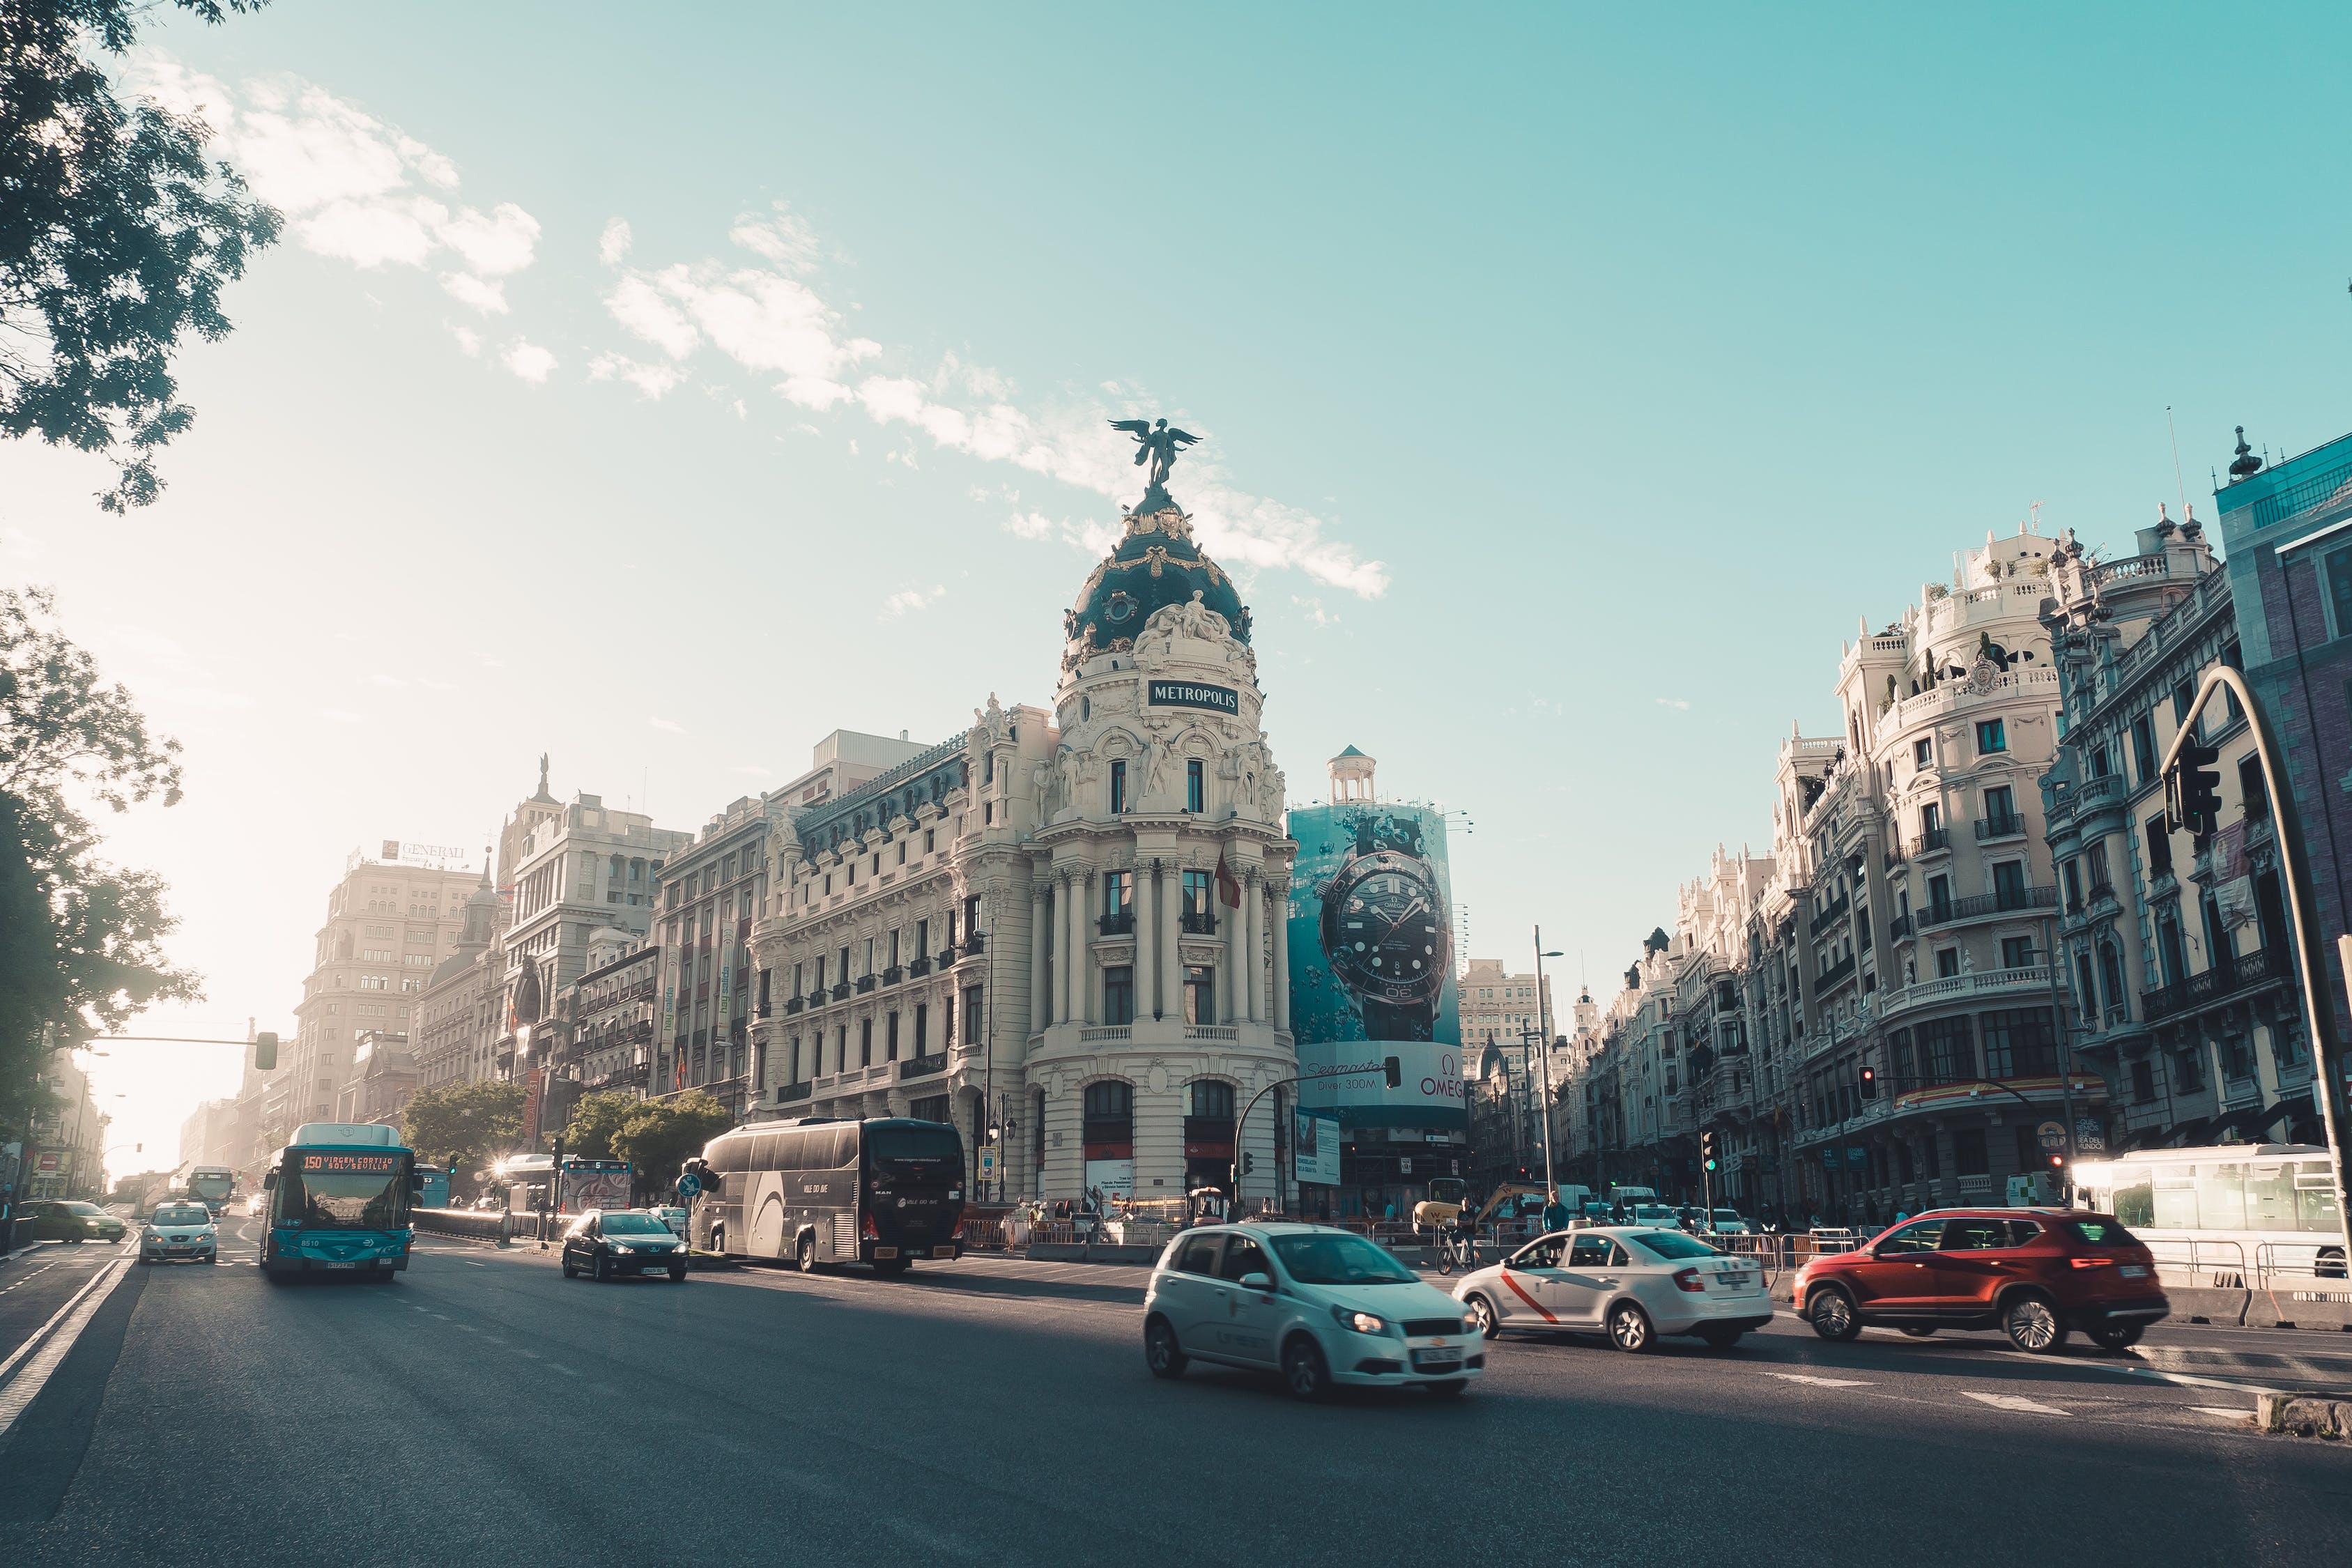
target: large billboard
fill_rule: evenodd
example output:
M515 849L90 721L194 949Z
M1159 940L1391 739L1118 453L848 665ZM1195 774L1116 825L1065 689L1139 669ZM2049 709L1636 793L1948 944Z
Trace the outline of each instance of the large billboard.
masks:
M1287 910L1292 1024L1302 1073L1349 1068L1342 1076L1299 1084L1299 1106L1331 1110L1344 1126L1466 1128L1448 867L1442 815L1423 807L1357 802L1291 810L1288 829L1299 847ZM1400 1058L1402 1077L1397 1089L1387 1088L1383 1068L1388 1056Z

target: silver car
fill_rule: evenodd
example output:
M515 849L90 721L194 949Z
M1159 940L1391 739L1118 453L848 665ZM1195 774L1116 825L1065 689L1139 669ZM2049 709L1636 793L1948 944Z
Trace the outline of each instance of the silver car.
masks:
M1352 1232L1311 1225L1271 1223L1207 1226L1182 1232L1170 1244L1154 1271L1145 1303L1144 1341L1148 1366L1160 1378L1180 1377L1192 1357L1239 1367L1278 1371L1293 1395L1308 1400L1325 1397L1334 1386L1423 1385L1440 1396L1459 1395L1485 1369L1475 1325L1457 1305L1378 1245Z
M1756 1261L1722 1253L1700 1239L1676 1230L1635 1226L1555 1232L1538 1237L1501 1263L1466 1275L1454 1291L1489 1340L1506 1330L1601 1331L1621 1351L1647 1352L1660 1334L1695 1334L1717 1350L1734 1346L1745 1332L1769 1322L1775 1309Z
M148 1218L141 1237L139 1258L142 1264L176 1260L217 1263L217 1229L214 1217L205 1204L190 1201L160 1205Z

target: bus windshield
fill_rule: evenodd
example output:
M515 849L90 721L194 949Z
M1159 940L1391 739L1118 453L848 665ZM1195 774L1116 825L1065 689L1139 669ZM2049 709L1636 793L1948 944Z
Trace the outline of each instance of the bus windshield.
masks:
M408 1192L404 1157L396 1153L289 1150L279 1180L278 1222L280 1226L330 1229L392 1229L405 1225Z
M961 1141L954 1129L939 1124L901 1123L868 1127L865 1138L869 1165L877 1175L910 1181L950 1183L961 1179L963 1166Z

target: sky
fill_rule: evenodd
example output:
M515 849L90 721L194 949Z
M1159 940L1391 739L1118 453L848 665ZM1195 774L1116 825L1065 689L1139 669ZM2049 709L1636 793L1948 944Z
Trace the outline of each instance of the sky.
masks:
M1049 702L1067 606L1140 484L1107 418L1162 415L1203 437L1170 485L1253 608L1271 745L1298 802L1322 794L1324 760L1351 743L1379 758L1381 790L1463 812L1451 864L1472 952L1518 963L1540 921L1563 1001L1582 972L1605 991L1717 846L1769 847L1771 770L1783 736L1835 730L1832 681L1858 617L1883 626L1966 550L2028 518L2114 549L2166 504L2207 498L2238 424L2275 456L2341 435L2352 213L2330 199L2346 142L2335 79L2352 19L2325 7L1741 8L1193 6L1142 16L1075 7L344 6L282 3L215 28L167 16L121 67L127 85L197 111L289 230L226 295L236 331L178 359L196 424L164 453L163 500L123 520L96 510L103 463L21 442L0 446L0 581L53 586L65 625L186 749L187 799L107 820L111 855L163 874L205 1002L150 1014L139 1032L232 1037L290 1023L328 890L363 844L480 844L552 756L552 782L685 827L794 774L833 728L944 738L985 700ZM118 1046L96 1064L119 1172L170 1160L184 1115L236 1082L234 1047Z

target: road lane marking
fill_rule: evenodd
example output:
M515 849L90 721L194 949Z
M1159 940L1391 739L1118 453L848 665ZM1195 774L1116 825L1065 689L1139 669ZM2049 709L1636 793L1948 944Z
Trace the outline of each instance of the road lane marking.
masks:
M2061 1416L2070 1416L2070 1412L2019 1396L1972 1391L1962 1391L1964 1396L1994 1407L2015 1412Z
M2195 1412L2242 1422L2250 1420L2254 1413L2251 1409L2239 1407L2191 1406L2188 1407Z
M0 1440L4 1437L72 1348L88 1323L131 1266L127 1258L90 1281L59 1313L72 1313L52 1334L48 1329L58 1321L55 1316L39 1332L48 1336L45 1344L37 1335L0 1365L0 1376L6 1375L36 1343L42 1343L38 1352L0 1390Z
M24 1278L0 1290L0 1295L4 1295L27 1283L32 1279L58 1266L55 1262L37 1267Z
M1785 1381L1805 1384L1826 1387L1858 1387L1874 1385L1867 1381L1828 1378L1804 1374L1773 1372L1766 1375Z
M547 1363L551 1370L571 1377L576 1377L580 1374L567 1366L551 1362Z

